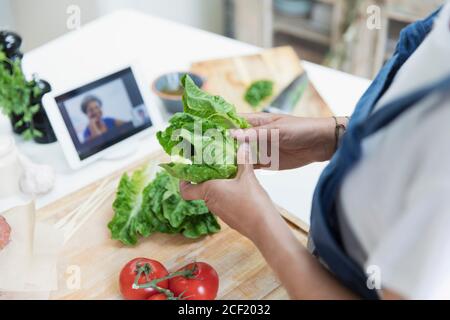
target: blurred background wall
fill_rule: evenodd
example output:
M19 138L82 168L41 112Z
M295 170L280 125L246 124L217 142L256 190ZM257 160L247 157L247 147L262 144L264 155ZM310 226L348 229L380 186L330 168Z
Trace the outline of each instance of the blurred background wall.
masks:
M27 51L51 40L69 31L66 25L67 15L66 11L68 7L73 4L79 5L82 10L81 18L83 23L87 22L95 18L98 14L95 1L89 0L0 0L0 12L4 7L9 8L10 15L12 18L11 24L12 29L20 34L24 40L23 49ZM2 21L0 25L4 25Z
M83 24L101 16L122 8L131 8L206 30L222 34L224 29L223 0L218 0L0 0L0 26L4 29L12 29L18 32L24 39L24 50L27 51L70 31L66 25L68 15L67 8L72 5L80 6L81 12L81 19Z
M6 29L11 28L14 23L12 14L11 1L0 0L0 28L2 29Z
M96 0L100 16L120 8L132 8L158 16L212 32L223 34L224 27L223 0Z
M0 27L17 31L23 37L25 52L70 31L67 27L67 9L71 4L80 7L82 24L121 8L130 8L188 25L234 38L258 46L267 48L275 46L288 45L292 46L302 59L325 65L364 77L371 78L393 53L400 30L408 24L426 16L446 0L209 0L0 0ZM373 28L368 27L368 22L380 25Z

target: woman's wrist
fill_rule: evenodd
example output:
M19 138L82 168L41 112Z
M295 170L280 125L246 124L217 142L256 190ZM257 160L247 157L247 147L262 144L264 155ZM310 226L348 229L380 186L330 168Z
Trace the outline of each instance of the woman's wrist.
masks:
M321 162L330 160L335 151L335 122L333 118L319 118L316 120L315 137L314 147L313 153L314 161Z
M317 147L315 151L314 160L318 162L321 162L330 160L339 145L339 141L346 129L348 124L348 118L344 117L332 117L330 118L321 118L317 119L317 135L315 144Z

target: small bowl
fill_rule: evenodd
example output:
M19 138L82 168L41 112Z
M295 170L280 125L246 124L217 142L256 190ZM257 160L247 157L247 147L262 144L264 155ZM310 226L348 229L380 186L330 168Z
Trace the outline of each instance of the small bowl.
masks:
M284 15L295 17L295 16L300 17L305 17L309 15L312 9L313 4L311 0L275 0L274 3L275 9L280 13Z
M152 87L153 92L160 98L164 105L167 110L171 113L183 112L182 96L184 90L180 83L181 79L185 74L189 75L197 86L201 88L203 87L205 81L202 77L196 74L188 72L175 72L171 73L165 74L159 77L153 82Z

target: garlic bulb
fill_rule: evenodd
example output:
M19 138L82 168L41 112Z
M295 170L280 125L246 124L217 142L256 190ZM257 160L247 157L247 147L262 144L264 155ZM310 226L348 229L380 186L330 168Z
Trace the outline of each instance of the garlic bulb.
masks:
M47 193L53 188L55 181L55 174L53 168L47 165L42 165L36 164L26 157L21 154L20 159L23 169L23 174L20 181L20 186L23 193L30 195L39 195Z

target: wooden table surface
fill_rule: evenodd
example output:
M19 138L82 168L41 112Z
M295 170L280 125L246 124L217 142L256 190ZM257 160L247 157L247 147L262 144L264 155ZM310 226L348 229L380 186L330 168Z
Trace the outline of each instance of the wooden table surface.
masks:
M58 290L51 293L50 299L120 299L118 284L118 275L123 265L128 261L136 257L148 257L160 261L170 270L174 270L192 261L204 261L210 263L218 272L220 279L218 299L288 299L288 296L255 246L247 239L221 222L222 230L217 234L198 240L190 240L178 235L155 234L143 240L135 247L126 247L117 241L111 240L107 224L113 215L112 204L115 193L111 194L101 207L65 245L60 255L58 263ZM38 219L58 219L81 205L103 182L99 181L38 211ZM113 174L111 183L117 184L123 171L131 171L150 161L160 161L165 157L161 152L124 170ZM73 266L79 269L81 277L80 288L73 289L69 284ZM306 233L291 224L292 230L304 245L306 242Z

